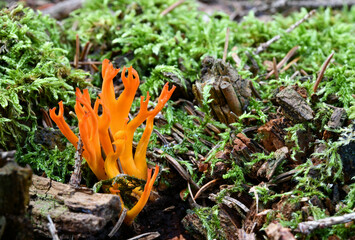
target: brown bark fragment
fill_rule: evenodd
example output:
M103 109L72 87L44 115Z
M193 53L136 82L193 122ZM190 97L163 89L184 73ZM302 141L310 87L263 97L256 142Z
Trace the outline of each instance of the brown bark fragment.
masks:
M283 226L279 223L271 223L265 230L266 233L270 240L289 240L296 239L291 232L289 228L281 227Z
M86 237L100 232L110 220L119 215L121 208L121 203L118 195L94 193L89 189L75 189L69 185L52 181L50 179L37 176L33 177L33 184L30 189L32 213L31 217L35 227L35 232L43 236L50 237L47 225L47 215L50 215L57 229L58 233L61 238L76 237Z

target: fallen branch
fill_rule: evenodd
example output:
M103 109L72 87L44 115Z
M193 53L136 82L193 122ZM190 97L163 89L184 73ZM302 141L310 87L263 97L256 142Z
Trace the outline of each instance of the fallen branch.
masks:
M273 43L277 41L281 38L281 35L277 35L268 41L259 45L259 47L253 52L256 56L257 55L265 50ZM312 10L301 19L291 26L284 32L289 33L292 31L302 23L312 16L316 11L317 10Z
M351 214L346 214L342 216L330 217L314 221L310 221L299 223L297 228L300 232L304 234L308 234L312 232L314 230L320 228L325 228L333 226L333 225L345 223L355 220L355 213L349 213Z

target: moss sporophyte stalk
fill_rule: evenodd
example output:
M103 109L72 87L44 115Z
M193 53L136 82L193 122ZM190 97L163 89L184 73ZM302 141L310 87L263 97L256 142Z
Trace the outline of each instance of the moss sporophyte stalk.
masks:
M152 177L152 169L147 169L146 156L146 151L153 128L154 117L159 113L170 98L175 89L175 85L170 90L167 82L162 90L157 104L153 110L148 111L148 105L150 97L148 91L146 100L142 95L140 101L140 110L137 116L130 121L128 117L131 106L140 83L138 73L131 67L128 68L124 67L121 73L121 78L125 88L116 100L113 83L113 78L119 73L120 69L115 69L110 61L105 59L102 66L102 75L103 79L102 92L96 100L93 109L88 90L84 89L82 93L77 87L76 92L76 97L75 112L79 122L79 131L83 144L83 156L93 172L99 180L104 180L113 178L122 173L146 180L146 184L143 192L136 189L135 191L140 197L136 205L128 211L125 220L126 224L130 224L143 208L147 202L155 180L159 171L159 166L155 167L154 175ZM63 103L59 101L59 111L58 116L55 112L56 108L50 109L50 116L57 125L66 138L77 148L78 138L72 131L64 119L64 114ZM146 126L135 152L134 157L132 151L132 143L135 130L146 120ZM114 183L110 188L111 193L115 194L119 194L118 185ZM99 114L99 106L102 106L102 115ZM118 161L120 161L123 173L120 170ZM111 142L111 132L113 137L113 142ZM104 160L102 155L107 156Z

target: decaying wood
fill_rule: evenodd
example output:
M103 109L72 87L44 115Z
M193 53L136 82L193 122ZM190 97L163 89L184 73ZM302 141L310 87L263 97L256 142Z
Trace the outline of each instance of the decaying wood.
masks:
M283 226L279 223L271 223L265 230L266 233L270 240L294 240L296 239L294 236L291 232L289 228L281 227Z
M32 211L31 219L35 227L34 231L38 234L43 236L50 237L47 224L48 223L47 216L49 214L57 228L58 234L62 240L64 238L74 237L74 238L91 236L101 231L109 221L118 216L121 210L121 202L118 195L94 193L89 189L75 189L69 185L52 181L50 179L37 176L33 176L33 184L30 189L30 195L31 197L30 204Z
M265 162L258 171L257 174L260 177L265 177L269 180L271 179L275 172L278 166L286 159L288 152L289 152L287 147L283 147L278 149L275 151L275 157L274 159L270 159Z
M241 115L248 104L251 96L251 92L249 81L240 77L237 71L229 64L220 59L215 60L213 57L206 57L202 62L201 78L193 87L193 92L199 103L202 104L203 100L203 94L205 86L210 85L211 87L209 93L213 101L209 104L212 109L212 113L219 121L227 124L235 122L239 115Z
M293 121L296 122L301 122L310 121L313 119L314 113L312 109L301 95L297 92L291 86L286 88L279 92L276 96L276 100L281 107L283 111L284 114Z
M29 167L23 168L19 166L13 161L7 161L4 166L0 168L0 217L2 219L0 228L3 230L2 239L29 239L33 238L30 220L26 217L29 200L29 188L31 184L32 171Z
M85 0L67 0L65 1L59 2L56 4L43 10L43 14L48 14L52 17L58 20L63 19L68 16L73 11L81 7Z
M315 229L331 227L332 226L338 224L346 223L355 220L355 214L353 211L353 213L342 215L343 216L330 217L314 221L310 221L299 223L297 228L301 233L308 234L315 230Z
M255 56L256 55L262 52L268 48L271 44L277 41L281 38L281 35L277 35L268 41L259 45L259 46L254 52ZM294 24L289 27L289 28L284 32L289 33L292 31L302 23L308 19L310 17L315 14L316 10L313 10L308 13L301 19Z

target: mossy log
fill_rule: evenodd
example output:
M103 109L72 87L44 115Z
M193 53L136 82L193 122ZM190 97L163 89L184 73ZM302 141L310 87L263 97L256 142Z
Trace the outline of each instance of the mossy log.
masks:
M33 184L30 189L30 197L31 195L30 205L32 209L31 219L34 225L34 231L36 235L51 237L47 224L48 224L47 215L49 214L53 221L58 233L60 239L75 238L86 238L101 233L105 227L110 221L119 216L121 209L121 201L118 195L94 193L90 189L84 188L75 189L69 185L53 181L47 178L33 176Z

